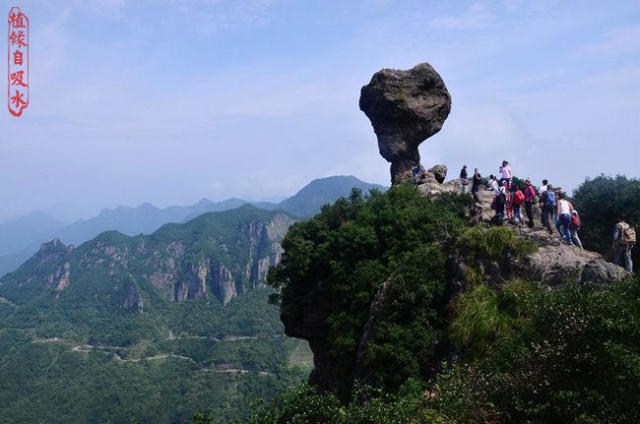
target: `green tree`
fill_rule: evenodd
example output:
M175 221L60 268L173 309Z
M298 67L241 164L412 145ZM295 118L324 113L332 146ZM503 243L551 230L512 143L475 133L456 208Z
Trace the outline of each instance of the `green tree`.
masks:
M623 219L638 230L640 229L640 180L621 176L611 177L602 175L592 179L586 179L574 192L573 204L579 212L582 220L583 226L581 237L585 248L591 250L598 251L610 259L612 258L611 245L613 232L615 224ZM640 249L633 249L632 254L636 270L640 261Z
M283 242L284 254L279 266L270 271L268 283L280 290L281 315L284 322L295 323L307 318L306 305L315 299L319 323L325 326L326 343L332 347L329 354L337 376L342 376L336 389L341 399L348 399L356 370L356 359L364 325L369 318L372 301L382 283L391 280L373 327L361 365L367 372L367 382L394 392L407 378L426 374L437 354L438 341L443 337L446 296L446 272L447 246L454 241L465 226L465 198L453 195L430 199L421 196L413 186L395 187L386 193L374 192L365 197L356 189L349 199L341 199L310 220L294 225Z

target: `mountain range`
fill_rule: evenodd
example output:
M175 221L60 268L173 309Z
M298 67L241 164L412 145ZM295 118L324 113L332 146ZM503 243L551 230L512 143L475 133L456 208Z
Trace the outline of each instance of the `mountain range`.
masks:
M262 210L248 204L232 210L205 213L183 224L166 224L150 235L128 236L116 231L105 232L79 246L65 245L58 238L43 244L37 253L14 271L0 278L0 401L0 422L35 422L68 423L102 422L129 423L134 419L139 422L170 423L187 422L194 410L212 408L221 423L244 416L254 396L271 397L279 390L301 382L309 371L310 353L306 343L285 337L277 309L266 300L271 292L262 285L268 269L280 260L280 242L296 218L286 212Z
M10 273L0 277L0 397L0 422L38 422L61 423L110 422L186 423L195 410L210 409L219 423L230 422L248 415L253 398L269 398L304 381L312 368L312 356L307 342L286 337L277 308L267 302L272 291L263 285L268 269L279 262L282 251L281 242L289 227L357 187L364 190L385 188L361 182L353 177L333 177L314 181L284 202L254 204L237 198L218 203L203 200L190 207L157 208L149 204L102 211L97 217L56 230L62 237L41 244L36 253ZM24 221L39 220L41 231L30 236L32 242L58 224L37 213ZM4 234L11 235L10 226L4 225ZM24 224L21 231L28 232L29 226Z
M232 198L218 202L203 199L195 204L187 206L174 206L159 208L149 203L144 203L136 207L119 206L113 209L104 209L95 217L67 225L40 212L35 213L7 222L0 224L0 276L15 269L35 253L41 244L56 237L66 244L77 245L92 238L105 231L117 231L126 235L149 234L167 223L180 223L185 222L207 212L230 210L245 204L249 204L265 210L281 210L299 218L305 218L313 215L319 211L322 205L335 201L338 197L347 196L354 186L366 192L372 189L385 190L382 186L365 182L353 176L333 176L312 181L294 195L278 203L264 202L254 202L236 198Z

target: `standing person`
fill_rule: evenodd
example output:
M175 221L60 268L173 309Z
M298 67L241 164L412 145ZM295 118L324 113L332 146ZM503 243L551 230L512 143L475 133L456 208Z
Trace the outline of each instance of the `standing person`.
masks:
M489 185L494 192L495 193L497 193L499 190L499 184L496 178L492 173L489 178Z
M570 229L572 218L573 205L565 198L566 196L564 192L558 192L557 213L558 221L556 226L563 240L567 241L568 245L572 245L572 239Z
M468 193L468 185L469 183L467 171L467 167L465 164L461 170L460 175L460 176L462 192L464 194Z
M543 197L544 197L544 193L548 190L549 184L548 180L547 179L543 179L542 184L539 188L539 200L541 212L544 208ZM544 218L541 214L541 222L544 227Z
M508 161L504 160L499 168L499 171L501 176L501 180L508 190L511 187L512 171L511 167Z
M635 244L636 240L636 236L635 229L623 220L616 225L614 230L612 248L614 252L614 263L624 267L629 273L633 272L633 264L631 255L631 251Z
M498 225L503 225L506 199L506 190L501 180L498 184L498 188L495 191L494 202L496 215L495 213L494 222Z
M480 173L479 172L478 168L474 168L474 172L472 184L472 194L475 202L479 202L478 196L478 192L482 183L482 177Z
M524 192L525 202L525 211L527 216L528 222L527 224L529 228L533 228L534 224L533 217L533 206L535 199L536 193L534 188L533 188L531 180L528 177L525 181L526 187Z
M549 183L547 179L543 179L542 182L542 184L539 189L539 194L542 195L548 188Z
M513 202L513 210L516 222L519 224L522 223L521 208L522 204L525 199L523 192L519 189L515 189L512 196Z
M542 216L542 223L549 233L553 234L552 228L550 222L550 218L553 216L555 207L555 193L553 192L553 188L551 184L547 184L547 190L541 194Z
M560 233L559 224L558 210L556 206L553 211L553 220L554 224ZM559 199L559 195L563 192L561 188L559 187L554 187L555 199Z
M572 242L578 247L582 250L584 250L580 239L578 233L581 227L581 221L579 217L578 211L574 209L572 212L571 222L570 227L570 231Z
M413 167L412 168L412 176L414 184L418 184L419 181L422 176L424 169L420 163L419 162L415 162Z
M514 217L513 200L513 196L512 191L508 188L506 183L504 183L505 195L505 199L506 219L511 221Z

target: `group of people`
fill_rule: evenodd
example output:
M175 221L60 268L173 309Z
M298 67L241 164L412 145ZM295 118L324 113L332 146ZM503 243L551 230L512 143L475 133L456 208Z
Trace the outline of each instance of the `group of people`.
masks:
M545 179L537 192L529 178L524 180L524 185L516 186L513 182L513 171L508 161L504 160L499 168L499 176L489 175L488 185L494 194L492 207L495 212L492 222L498 225L502 225L505 219L514 224L518 225L523 224L522 211L523 205L529 229L534 227L534 207L538 204L541 214L541 224L553 235L552 221L562 240L570 246L574 245L583 250L579 234L581 227L580 215L568 199L566 193L560 188L555 188ZM614 260L616 264L624 267L627 271L632 272L631 250L635 243L635 229L622 220L615 228L613 240ZM471 192L475 203L479 202L478 193L484 184L483 178L476 167L470 182L466 164L460 172L461 187L463 193L469 193L469 185L471 181Z

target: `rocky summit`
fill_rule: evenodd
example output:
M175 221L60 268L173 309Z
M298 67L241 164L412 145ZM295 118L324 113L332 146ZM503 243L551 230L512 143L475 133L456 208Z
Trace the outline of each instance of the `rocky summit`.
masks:
M420 159L418 148L423 141L440 131L450 112L451 106L451 97L442 78L429 63L422 63L409 70L384 69L374 74L369 84L362 87L359 104L360 108L370 120L377 136L380 154L391 163L391 182L395 184L411 178L411 169Z

